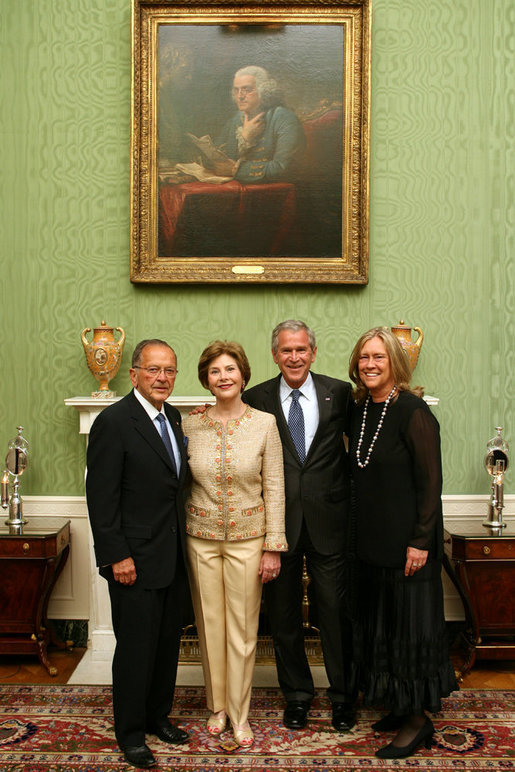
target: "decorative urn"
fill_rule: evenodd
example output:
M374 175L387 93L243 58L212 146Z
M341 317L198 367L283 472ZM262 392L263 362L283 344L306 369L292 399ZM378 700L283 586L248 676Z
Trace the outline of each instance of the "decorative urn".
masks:
M413 372L416 366L418 359L424 336L422 330L418 327L414 327L413 329L418 335L417 339L413 342L411 335L412 328L405 324L405 323L402 319L397 326L391 326L391 331L398 339L407 354L411 370Z
M120 327L115 328L120 334L119 340L115 340L113 327L109 327L103 320L100 326L93 329L93 337L90 342L86 336L92 329L86 327L81 334L81 338L85 353L88 366L92 374L99 382L99 390L91 393L91 397L104 398L110 398L116 396L116 392L109 390L109 381L113 379L118 371L121 363L123 348L125 341L125 331Z

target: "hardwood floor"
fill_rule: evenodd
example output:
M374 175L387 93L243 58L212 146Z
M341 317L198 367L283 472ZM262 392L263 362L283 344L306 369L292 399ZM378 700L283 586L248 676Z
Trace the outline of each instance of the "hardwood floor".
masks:
M0 684L24 683L37 684L66 684L69 678L85 652L85 648L77 648L70 651L50 649L49 656L52 663L58 670L57 676L50 676L46 670L35 657L25 656L0 656ZM462 682L461 687L467 689L515 689L515 660L495 661L482 660L477 662L472 670ZM453 656L455 667L459 666L459 657Z
M473 668L461 683L461 687L465 689L515 689L515 660L493 661L482 660L476 662Z
M10 656L0 655L0 684L24 683L37 684L66 684L85 652L86 648L77 648L70 650L57 650L50 647L48 653L51 664L57 668L58 672L56 676L51 676L46 669L35 656L22 656L14 655Z

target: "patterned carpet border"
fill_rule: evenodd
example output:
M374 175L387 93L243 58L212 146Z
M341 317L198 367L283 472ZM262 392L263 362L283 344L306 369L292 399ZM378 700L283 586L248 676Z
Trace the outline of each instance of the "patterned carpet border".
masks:
M170 746L150 736L148 742L158 761L156 772L302 772L331 772L335 770L366 770L405 769L438 772L445 770L515 770L515 690L463 690L445 700L442 712L433 717L436 731L431 749L422 748L409 759L389 761L376 759L374 752L392 737L373 732L371 725L381 714L372 710L359 710L357 727L347 734L336 733L330 723L330 706L323 691L319 690L313 703L307 730L293 733L281 724L283 701L277 689L254 688L250 718L256 737L255 745L245 752L233 745L230 731L218 739L211 737L205 729L206 711L202 687L181 687L177 689L172 718L191 734L191 741L180 747ZM6 772L119 772L128 768L117 748L112 727L111 690L108 686L0 685L0 771Z

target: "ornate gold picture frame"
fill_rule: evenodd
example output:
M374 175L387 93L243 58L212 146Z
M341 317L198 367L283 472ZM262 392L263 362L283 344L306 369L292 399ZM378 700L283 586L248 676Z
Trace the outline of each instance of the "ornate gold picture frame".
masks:
M171 3L166 0L132 0L131 206L131 281L147 283L366 283L368 279L370 25L370 0L238 3L228 0Z

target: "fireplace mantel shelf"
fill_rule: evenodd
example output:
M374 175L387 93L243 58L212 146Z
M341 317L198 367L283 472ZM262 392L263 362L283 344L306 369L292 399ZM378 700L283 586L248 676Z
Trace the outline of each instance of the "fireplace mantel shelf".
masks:
M95 419L103 409L123 398L118 396L106 398L100 398L89 396L77 396L63 400L68 407L73 407L79 412L79 433L88 435ZM204 405L213 401L211 397L193 396L172 396L166 401L170 404L175 407L184 415L190 410L200 405Z
M79 433L88 435L92 424L99 413L106 407L121 399L122 397L99 398L90 396L77 396L63 400L65 404L76 409L79 413ZM184 415L197 406L213 402L212 397L196 396L177 396L173 395L168 398L167 402L175 407ZM430 406L437 406L439 403L439 399L431 396L425 396L424 399Z

